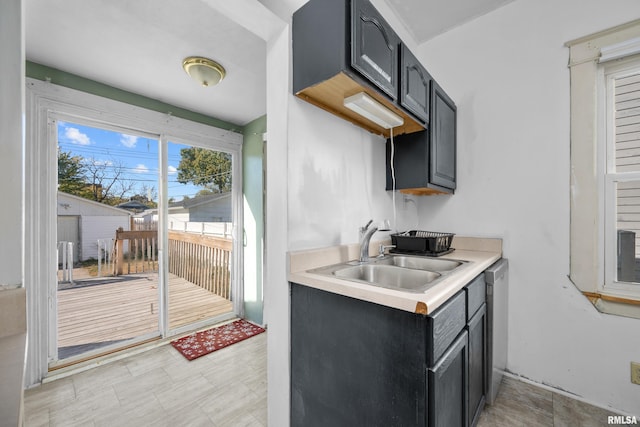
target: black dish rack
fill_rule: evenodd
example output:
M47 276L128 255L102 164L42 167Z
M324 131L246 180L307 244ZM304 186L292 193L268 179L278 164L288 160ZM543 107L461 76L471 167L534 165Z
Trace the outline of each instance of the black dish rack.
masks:
M411 230L391 235L392 244L396 247L390 251L394 253L413 254L435 256L440 256L454 251L450 246L455 233L447 233L416 230Z

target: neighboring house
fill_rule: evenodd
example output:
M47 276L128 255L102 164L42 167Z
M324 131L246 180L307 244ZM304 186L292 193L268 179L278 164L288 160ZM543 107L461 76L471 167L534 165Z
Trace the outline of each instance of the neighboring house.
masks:
M231 210L231 193L227 192L225 193L213 194L194 198L171 204L169 208L169 213L170 219L172 216L185 218L185 213L188 222L231 222L232 211Z
M116 205L117 208L125 209L126 210L135 213L139 213L144 211L149 208L149 207L144 204L140 202L135 200L131 200L131 201L126 202Z
M98 248L97 243L98 239L107 239L114 238L116 229L121 227L125 230L129 230L131 213L125 210L59 191L57 195L57 207L58 241L70 241L74 243L74 262L82 261L98 257Z
M231 192L222 193L207 195L181 201L170 204L168 210L168 226L170 230L184 231L202 234L218 234L225 235L229 229L232 219ZM137 228L144 229L154 229L158 219L157 213L157 209L150 209L135 215L134 220Z

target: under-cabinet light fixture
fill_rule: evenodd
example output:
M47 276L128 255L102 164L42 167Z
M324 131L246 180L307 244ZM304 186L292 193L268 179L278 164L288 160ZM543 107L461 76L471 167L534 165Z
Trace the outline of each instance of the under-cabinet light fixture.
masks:
M394 128L403 124L404 123L404 119L391 111L364 92L360 92L344 99L344 106L359 114L386 129Z
M183 68L193 79L203 86L213 86L217 84L225 77L226 71L220 64L210 59L202 57L188 57L183 60Z

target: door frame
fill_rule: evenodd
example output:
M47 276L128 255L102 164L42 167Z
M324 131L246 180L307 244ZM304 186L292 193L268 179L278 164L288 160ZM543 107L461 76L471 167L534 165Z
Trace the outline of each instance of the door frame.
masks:
M26 78L25 209L25 254L25 274L24 283L27 288L28 348L25 385L37 384L48 374L50 357L48 342L51 338L49 329L50 313L56 304L55 288L57 259L55 255L56 235L57 154L55 145L47 142L55 139L57 127L54 122L56 114L107 129L134 129L137 133L153 135L165 141L180 142L232 153L232 196L234 229L232 234L233 239L232 293L234 314L239 316L243 314L242 240L237 231L243 229L242 176L242 148L243 138L241 134L161 113L35 79ZM166 337L181 330L171 331L161 325L161 334ZM166 211L166 203L160 198L160 209ZM159 197L166 195L166 188L160 188ZM166 264L165 258L160 267Z

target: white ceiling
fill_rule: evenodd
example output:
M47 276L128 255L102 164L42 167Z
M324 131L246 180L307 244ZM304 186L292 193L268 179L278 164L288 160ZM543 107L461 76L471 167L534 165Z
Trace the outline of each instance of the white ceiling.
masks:
M416 42L421 44L438 35L488 13L515 0L385 0L403 23Z
M58 69L236 124L243 125L266 113L266 44L263 36L268 30L249 20L243 22L252 32L227 17L232 7L224 0L24 0L25 10L26 54L28 60ZM488 12L513 0L385 0L419 45L438 34ZM227 76L217 87L201 88L185 74L181 67L183 58L195 55L208 57L221 63L227 69ZM259 0L262 4L282 16L288 16L306 0ZM250 6L255 0L231 0Z
M266 48L263 40L214 10L202 0L25 0L26 56L28 60L69 72L135 93L242 125L264 114L266 110L265 76L266 60ZM194 55L208 57L217 61L225 67L228 76L216 87L203 88L187 76L181 65L185 57Z

